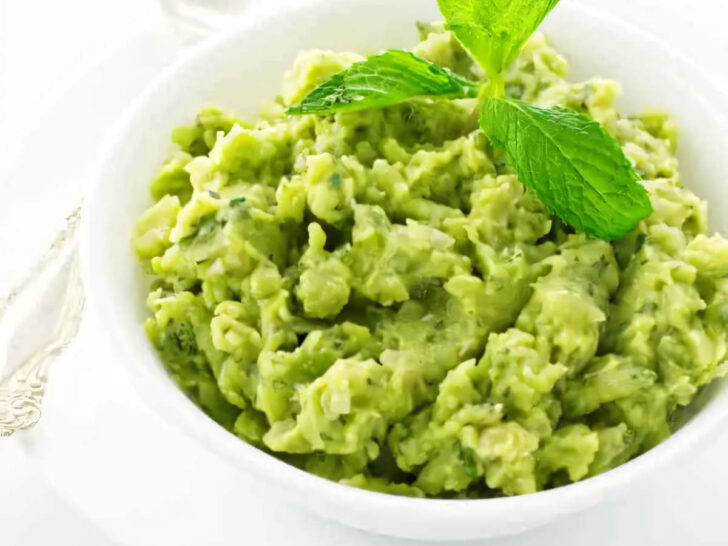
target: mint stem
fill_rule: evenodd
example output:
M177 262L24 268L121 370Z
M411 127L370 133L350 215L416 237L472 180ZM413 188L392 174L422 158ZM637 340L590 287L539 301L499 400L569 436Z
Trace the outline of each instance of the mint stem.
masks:
M487 84L481 88L479 95L479 99L492 98L499 98L505 96L505 82L503 73L498 73L489 78Z

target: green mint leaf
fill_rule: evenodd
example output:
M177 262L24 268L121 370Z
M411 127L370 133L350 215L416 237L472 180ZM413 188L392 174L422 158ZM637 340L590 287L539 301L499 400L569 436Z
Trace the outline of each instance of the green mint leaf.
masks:
M478 469L473 449L467 447L463 447L461 451L461 455L463 462L463 469L466 475L470 478L477 478Z
M482 104L479 122L494 145L504 150L508 161L515 169L522 183L535 193L548 208L565 222L578 230L604 240L614 240L622 237L652 212L648 194L639 182L639 178L617 141L597 122L576 112L564 108L542 109L511 98L489 98Z
M299 105L290 107L287 111L289 115L330 113L374 108L397 104L412 98L422 96L438 96L450 98L473 97L477 96L479 84L461 77L443 68L404 50L390 50L380 55L371 57L354 64L311 91Z
M490 79L499 74L514 61L523 45L559 0L438 0L439 8L447 23L448 28L454 32L458 39L484 69Z

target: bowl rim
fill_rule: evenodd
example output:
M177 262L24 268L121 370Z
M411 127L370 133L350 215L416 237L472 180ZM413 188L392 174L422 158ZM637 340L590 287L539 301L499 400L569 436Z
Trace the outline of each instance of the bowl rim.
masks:
M243 463L249 463L254 471L265 480L303 495L315 489L327 497L330 504L346 503L353 508L358 502L369 501L377 504L379 508L403 510L414 515L425 510L442 510L459 520L482 516L485 510L496 509L504 514L513 509L526 510L553 509L554 504L562 508L582 503L593 504L594 493L613 493L621 484L643 479L687 451L728 419L728 412L701 410L684 426L649 451L605 473L560 487L520 496L474 499L449 499L405 497L361 489L325 479L297 468L243 441L220 426L206 415L171 382L164 385L152 377L151 371L136 363L125 368L135 390L165 395L143 402L166 422L170 422L173 415L183 418L175 421L175 426L239 470L250 473ZM101 187L100 180L111 161L123 135L132 133L136 120L145 110L145 106L164 84L172 80L190 64L223 47L236 36L274 22L281 13L280 9L243 19L224 32L190 48L164 69L128 107L109 134L87 182L84 216L82 220L80 246L81 268L91 313L106 317L113 316L109 298L96 288L93 230L94 218L101 212L94 207ZM604 21L626 33L636 34L664 57L679 66L685 76L709 89L713 96L709 102L703 95L690 98L702 100L727 126L726 117L714 103L728 105L728 98L693 62L661 40L638 29L628 22L582 4L565 3L557 9L572 11L591 18ZM293 7L286 7L286 16L290 17L312 7L321 7L332 0L306 0ZM373 0L356 0L360 3L371 3ZM127 350L117 341L120 350Z

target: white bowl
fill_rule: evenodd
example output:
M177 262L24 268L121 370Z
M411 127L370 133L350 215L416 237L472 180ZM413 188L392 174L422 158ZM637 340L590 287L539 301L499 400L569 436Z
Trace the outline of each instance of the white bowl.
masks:
M593 506L613 496L627 494L637 481L682 453L708 441L710 432L728 415L728 391L721 382L702 393L701 410L671 437L648 453L606 474L569 486L525 496L485 500L442 500L405 498L369 492L327 481L289 466L236 438L208 418L182 394L165 372L143 330L147 284L130 247L129 235L136 218L150 204L147 190L150 179L171 149L169 134L176 125L189 123L202 104L212 102L246 117L255 114L263 100L279 94L281 78L299 50L313 47L371 53L383 48L413 46L416 38L414 22L440 19L435 0L318 0L270 17L244 22L229 32L198 47L160 75L136 101L110 137L87 197L82 247L82 258L89 303L109 335L109 354L123 361L138 392L161 416L222 457L319 514L362 529L408 538L449 540L496 536L522 531ZM711 229L726 232L728 218L720 213L728 207L728 164L723 155L728 148L728 123L721 113L727 104L720 91L712 87L689 63L643 33L620 22L566 2L556 8L543 27L572 64L571 80L601 75L622 81L625 95L620 104L624 114L649 107L665 107L675 115L681 129L679 152L683 183L711 203Z

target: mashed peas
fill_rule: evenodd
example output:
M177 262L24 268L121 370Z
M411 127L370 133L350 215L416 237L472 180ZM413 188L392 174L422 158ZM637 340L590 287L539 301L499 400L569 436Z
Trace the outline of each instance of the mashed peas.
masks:
M283 94L253 124L241 121L210 107L200 112L194 125L173 131L177 150L150 185L154 204L141 216L132 237L137 254L153 277L146 331L173 379L209 416L242 439L305 470L353 486L402 495L467 498L525 494L587 478L610 469L648 450L671 434L677 410L691 403L700 387L727 372L728 242L718 235L706 236L706 204L681 185L675 156L676 130L669 116L655 111L624 118L613 107L618 85L602 78L574 84L566 81L567 64L541 35L532 37L506 76L506 94L542 106L562 105L594 117L617 139L643 179L655 212L632 232L614 243L591 239L564 226L520 183L501 153L492 148L472 117L476 101L419 99L381 109L322 116L285 117L284 109L360 56L319 51L301 54L286 78ZM415 53L473 80L485 77L450 33L435 25L423 25Z

